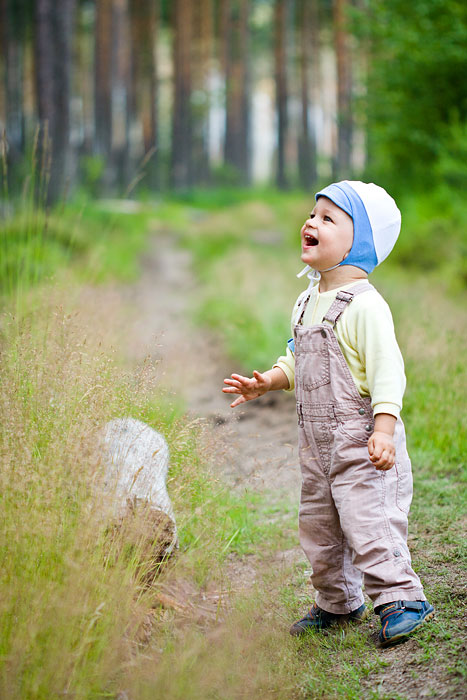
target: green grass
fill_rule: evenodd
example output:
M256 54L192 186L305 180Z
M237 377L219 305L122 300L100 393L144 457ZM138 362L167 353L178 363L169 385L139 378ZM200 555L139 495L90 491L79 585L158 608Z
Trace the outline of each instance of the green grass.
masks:
M300 269L298 231L311 200L298 193L220 191L146 204L138 214L110 214L105 204L71 205L45 216L36 211L37 228L13 215L3 240L9 251L1 331L1 472L0 695L13 698L115 697L124 690L130 697L205 698L404 698L384 692L385 657L374 648L375 626L301 640L289 639L288 626L307 608L309 591L303 565L288 569L276 564L273 553L296 545L296 510L272 493L232 493L216 478L207 432L185 418L182 402L158 391L151 367L126 368L112 349L111 318L75 293L81 283L134 278L151 229L156 235L170 232L192 252L195 271L202 283L202 297L192 301L197 322L213 326L238 366L265 369L282 353L289 334L290 309L303 283L294 277ZM437 610L437 619L418 635L410 668L421 675L426 667L444 668L443 682L454 692L466 677L463 662L462 605L463 549L465 427L461 418L465 400L464 332L466 320L462 270L457 261L462 239L451 228L456 199L443 219L445 247L430 265L424 256L411 263L423 239L424 218L432 223L427 242L440 248L434 216L440 196L405 203L409 228L402 252L374 274L374 282L390 303L406 365L408 384L403 414L414 468L415 492L410 524L412 559ZM90 485L100 472L95 439L100 426L117 415L133 415L165 434L172 459L168 486L178 518L180 550L172 566L164 568L153 591L142 586L138 548L125 541L120 555L107 556L109 543ZM229 612L222 625L193 620L157 604L157 591L188 581L199 597L224 588L229 561L247 561L253 554L258 570L257 585L229 599ZM149 641L138 641L149 610L153 626ZM18 316L15 293L24 300Z
M59 205L47 213L35 207L19 206L17 211L2 222L1 235L0 292L4 295L17 295L21 289L27 289L52 278L65 270L79 281L101 282L112 279L127 281L135 278L139 270L138 259L148 239L147 232L150 219L154 212L153 206L131 214L112 213L102 204L89 202L85 205L71 204L65 206Z

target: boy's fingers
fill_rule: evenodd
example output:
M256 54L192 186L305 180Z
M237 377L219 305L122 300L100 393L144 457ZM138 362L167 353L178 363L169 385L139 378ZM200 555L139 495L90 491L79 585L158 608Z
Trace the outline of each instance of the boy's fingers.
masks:
M242 375L237 374L233 374L231 375L232 379L236 380L243 384L249 382L250 380L249 378Z
M379 468L384 470L392 468L394 464L394 459L389 450L385 449L382 454L380 459L374 463L375 467Z
M239 381L231 379L226 378L225 380L224 378L224 383L231 386L241 387L242 385Z
M238 388L233 386L231 387L223 387L222 390L225 393L241 393L241 390Z
M246 400L243 395L241 395L232 403L230 405L231 408L233 408L242 403Z
M376 466L375 464L375 467L377 470L384 471L390 470L394 465L393 463L384 462L381 466Z

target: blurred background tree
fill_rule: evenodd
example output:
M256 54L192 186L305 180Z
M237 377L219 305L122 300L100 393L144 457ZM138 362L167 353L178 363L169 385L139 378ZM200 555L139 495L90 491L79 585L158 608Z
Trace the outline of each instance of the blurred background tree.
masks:
M367 152L367 170L376 177L399 187L402 182L412 187L432 186L439 175L438 160L446 158L446 152L465 151L465 127L467 116L467 4L461 0L418 0L408 3L398 0L370 0L355 13L353 27L359 41L365 41L369 55L365 97L359 106L366 118Z
M37 153L48 168L48 202L54 202L68 191L84 190L93 195L123 194L136 178L140 192L181 191L197 186L276 183L279 188L301 186L308 189L320 178L372 178L398 192L402 187L423 188L445 181L458 188L467 185L463 155L467 147L467 5L460 0L415 0L411 4L393 0L157 0L0 0L1 40L0 85L0 124L7 147L9 192L20 191L27 169L34 140L39 140Z

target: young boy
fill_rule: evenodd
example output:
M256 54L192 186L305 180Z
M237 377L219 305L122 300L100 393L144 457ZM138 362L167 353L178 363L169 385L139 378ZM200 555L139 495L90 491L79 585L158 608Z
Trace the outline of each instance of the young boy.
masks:
M424 596L421 582L412 568L407 541L408 513L412 497L412 474L400 413L405 385L403 361L396 339L389 306L368 281L368 274L389 255L398 237L401 218L395 202L382 187L357 181L344 181L330 185L316 194L316 205L301 229L302 259L311 284L298 298L292 314L293 337L288 343L286 356L281 356L271 370L261 373L254 371L251 378L232 373L222 391L240 395L231 403L232 408L272 390L295 388L299 426L299 452L302 475L302 486L299 519L300 542L312 566L312 583L317 592L316 601L308 613L290 628L293 636L347 622L360 622L368 616L362 593L362 581L382 624L379 639L384 647L404 640L435 612Z

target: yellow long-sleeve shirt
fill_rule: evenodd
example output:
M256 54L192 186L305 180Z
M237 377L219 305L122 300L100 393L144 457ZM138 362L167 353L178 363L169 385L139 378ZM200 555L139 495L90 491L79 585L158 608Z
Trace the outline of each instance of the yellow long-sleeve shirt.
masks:
M343 312L334 329L340 347L346 360L360 396L370 396L374 414L387 413L399 417L406 383L403 360L395 335L392 317L389 307L381 295L374 288L356 296ZM305 327L321 323L340 289L349 290L357 284L361 284L362 280L325 292L319 293L317 284L312 291L302 322ZM288 347L285 355L280 357L274 366L281 368L288 377L290 390L294 390L295 357ZM297 309L305 291L298 298L293 310L291 320L292 336L297 314Z

